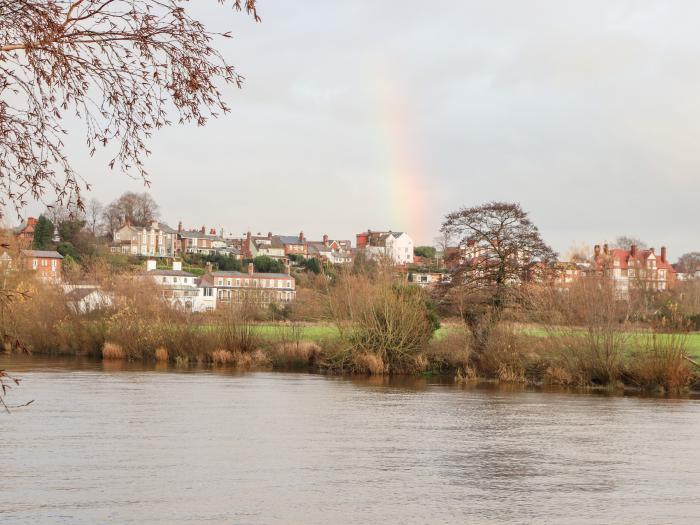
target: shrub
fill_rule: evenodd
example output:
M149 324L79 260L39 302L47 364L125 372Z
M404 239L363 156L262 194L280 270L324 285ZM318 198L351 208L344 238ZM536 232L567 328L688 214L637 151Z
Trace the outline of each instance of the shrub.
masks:
M119 345L111 342L106 342L102 350L102 358L105 360L121 360L126 358L126 353L123 348Z

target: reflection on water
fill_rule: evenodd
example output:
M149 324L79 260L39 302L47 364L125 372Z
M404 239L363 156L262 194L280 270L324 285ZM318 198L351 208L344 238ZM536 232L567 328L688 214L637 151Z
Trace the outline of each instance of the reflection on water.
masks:
M442 379L332 378L306 374L260 373L183 369L128 363L37 359L11 362L25 382L12 398L16 403L35 398L35 404L0 418L2 489L0 493L0 523L363 523L380 521L390 523L567 523L697 523L700 519L700 456L697 443L700 432L700 402L694 399L666 399L537 392L527 388L505 389L489 385L460 388Z

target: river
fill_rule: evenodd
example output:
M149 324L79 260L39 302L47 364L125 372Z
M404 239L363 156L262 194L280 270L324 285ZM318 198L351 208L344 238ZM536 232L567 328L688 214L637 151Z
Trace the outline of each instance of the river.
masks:
M0 524L120 524L373 523L700 523L700 401L499 388L492 385L466 387L433 380L344 379L305 374L266 372L238 374L230 371L157 369L152 366L34 358L9 361L3 357L0 367L12 368L24 381L7 399L12 404L34 399L34 404L0 415Z

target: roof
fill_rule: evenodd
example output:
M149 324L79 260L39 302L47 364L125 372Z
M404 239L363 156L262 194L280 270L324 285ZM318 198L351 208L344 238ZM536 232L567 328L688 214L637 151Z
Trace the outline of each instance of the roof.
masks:
M659 269L664 269L675 272L675 270L668 260L662 261L661 257L656 254L653 249L637 249L636 253L633 257L630 250L620 249L615 248L609 251L608 257L612 261L616 260L620 261L619 268L626 269L629 267L629 261L633 259L639 262L645 261L653 254L656 261L656 267ZM606 257L605 253L602 253L596 260L596 264L599 266L603 264Z
M300 241L299 236L277 236L283 244L287 245L290 244L305 244L306 242L305 240L301 240Z
M282 273L254 273L252 274L234 271L215 271L201 276L200 285L205 286L214 286L214 278L249 278L268 279L272 278L283 279L293 279L290 275Z
M21 253L25 256L31 257L44 258L63 259L62 255L56 251L34 250L22 250Z
M177 233L182 237L187 238L201 238L215 240L219 240L224 241L223 237L216 235L209 234L196 230L188 230L186 231L184 230Z
M170 276L197 277L193 274L185 271L180 270L164 269L154 269L156 270L145 271L144 273L145 275L168 276Z
M69 301L79 301L94 293L105 295L100 289L94 288L76 288L66 293L66 296Z

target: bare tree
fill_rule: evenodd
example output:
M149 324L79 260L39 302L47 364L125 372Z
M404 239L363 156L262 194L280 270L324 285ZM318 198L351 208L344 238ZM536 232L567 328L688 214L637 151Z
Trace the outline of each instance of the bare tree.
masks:
M477 207L463 208L447 215L441 229L443 233L459 240L460 250L459 259L449 281L443 286L448 297L457 303L464 321L472 334L475 350L482 353L486 350L492 330L499 321L503 311L511 302L522 284L538 277L542 272L550 270L556 258L555 252L543 241L537 228L518 204L501 202L492 202Z
M142 193L126 192L108 205L103 211L103 216L105 225L110 232L112 232L127 222L136 226L145 226L158 219L159 215L159 206L151 196L147 193Z
M179 122L193 122L203 126L209 117L229 110L217 85L222 82L240 86L243 79L212 44L215 37L230 37L229 33L211 32L178 0L0 0L0 205L13 205L17 211L31 198L41 200L49 193L54 193L59 202L72 201L80 210L85 206L80 191L90 187L74 170L64 150L64 118L70 112L85 123L88 149L91 155L100 147L113 146L109 166L148 181L143 162L149 152L147 142L154 130L170 124L166 108L174 108ZM244 9L257 20L256 0L232 0L231 5L238 10Z
M103 217L104 207L98 199L92 197L88 202L85 208L85 215L86 225L91 232L95 237L99 232L99 228Z
M640 249L647 249L648 247L647 243L636 237L627 235L621 235L616 238L612 245L614 248L618 248L628 250L633 245L637 246Z
M700 252L690 252L680 256L678 260L676 265L679 272L684 273L693 274L700 271Z

